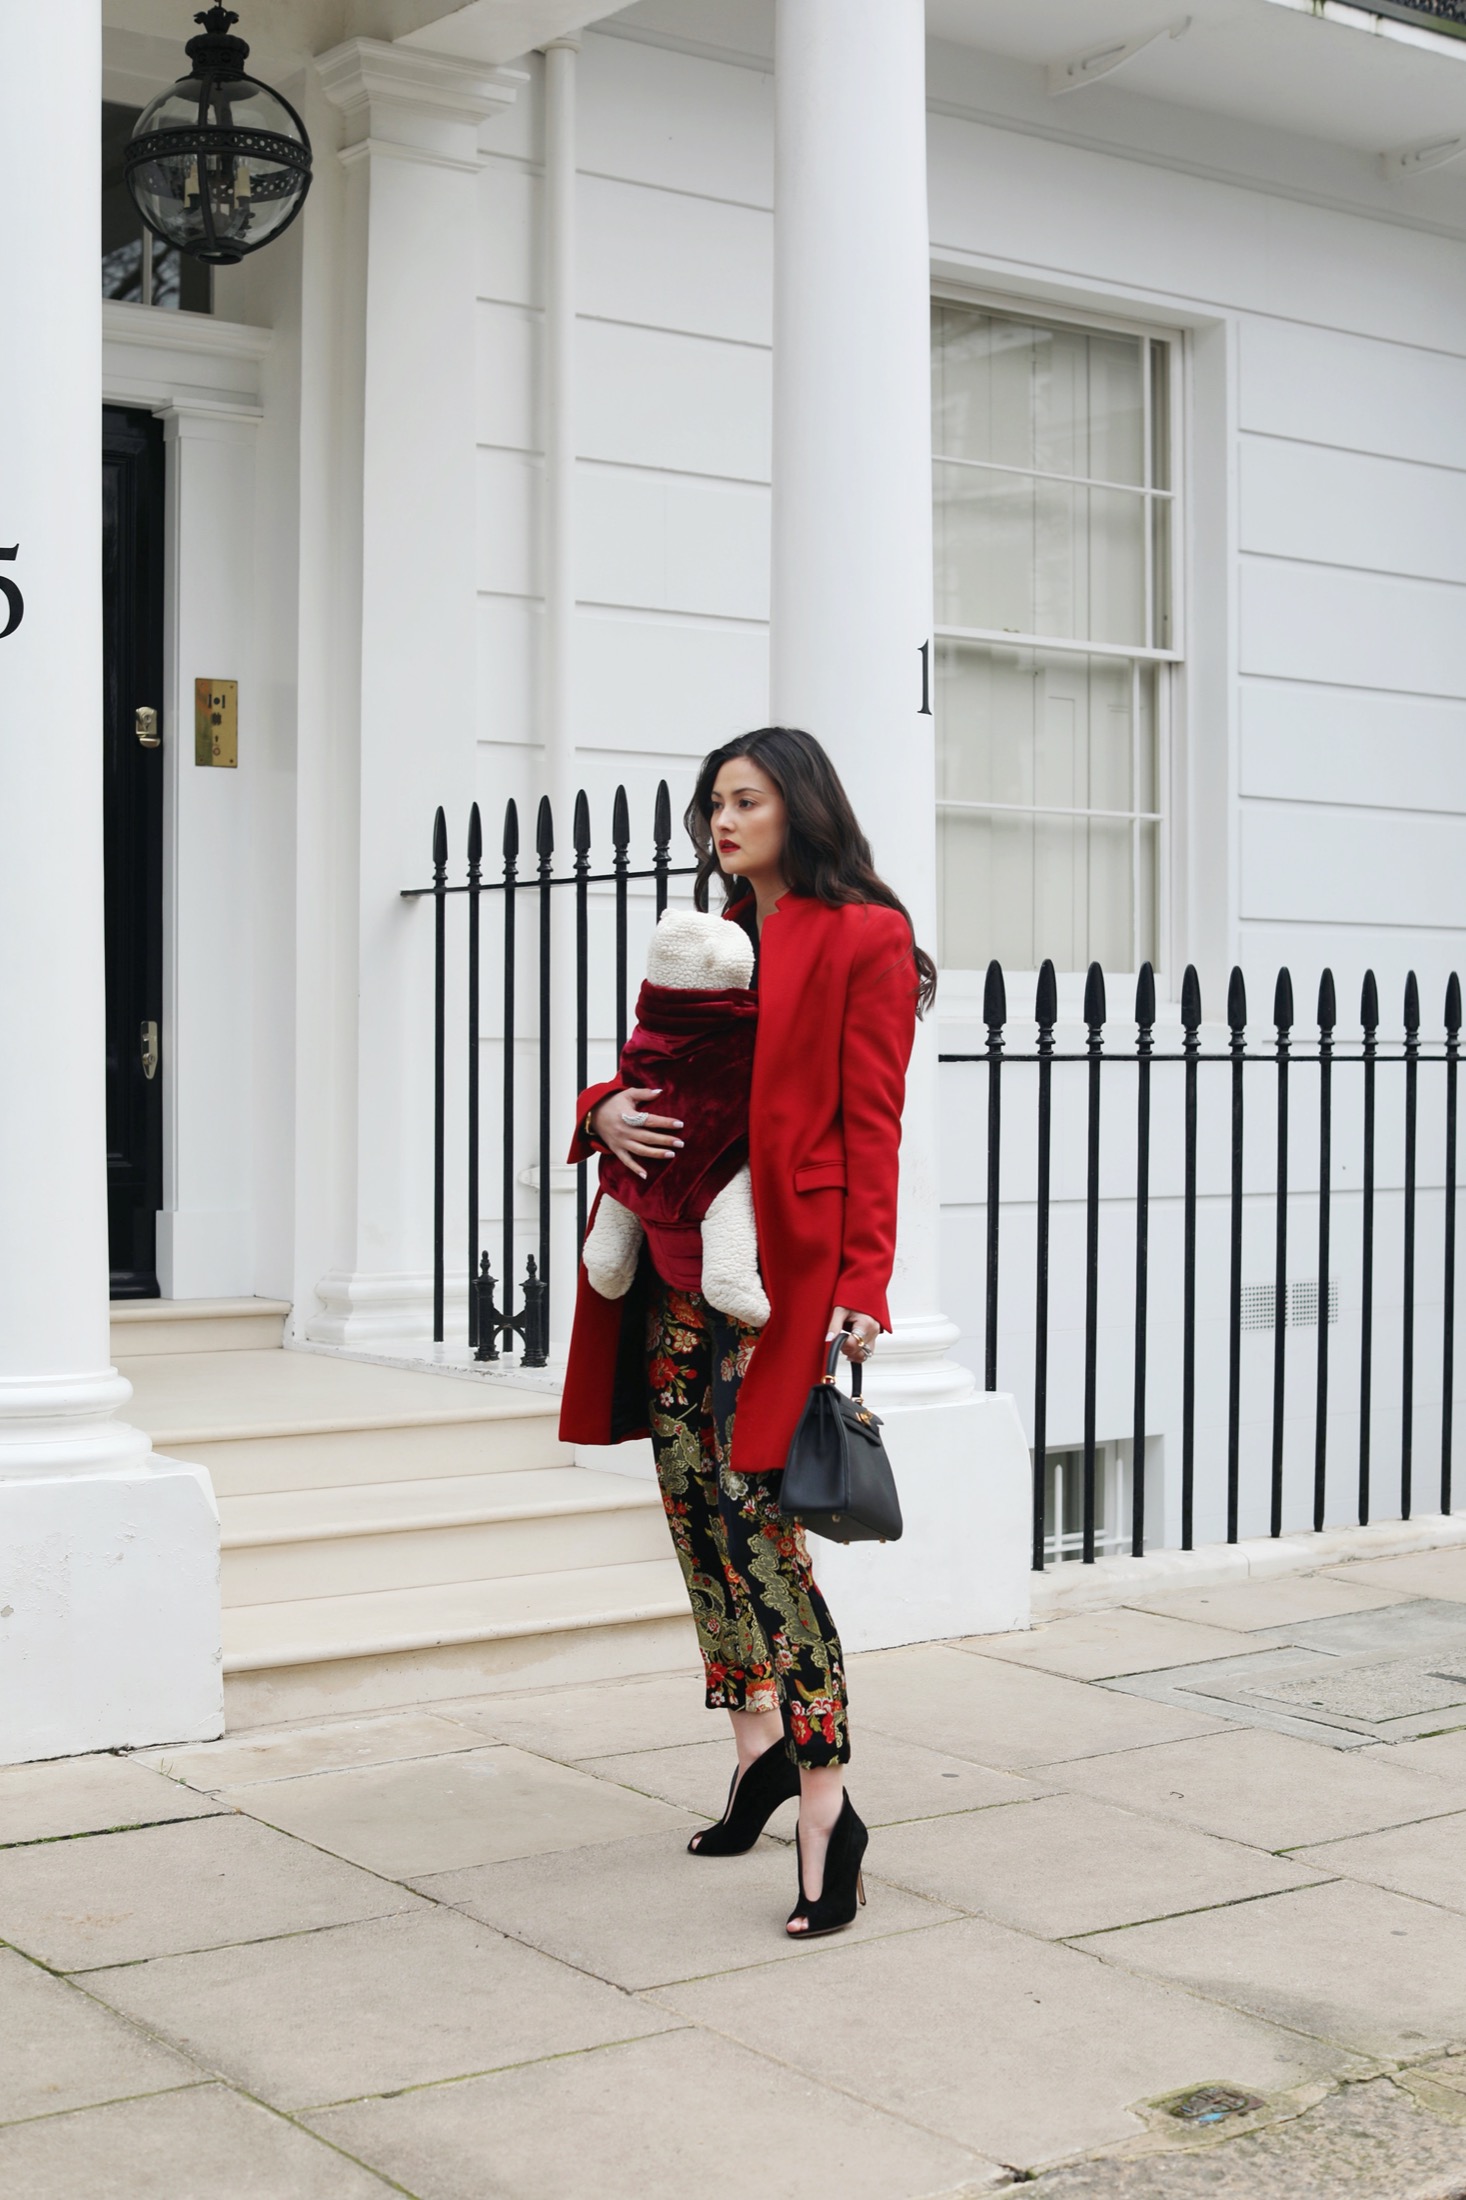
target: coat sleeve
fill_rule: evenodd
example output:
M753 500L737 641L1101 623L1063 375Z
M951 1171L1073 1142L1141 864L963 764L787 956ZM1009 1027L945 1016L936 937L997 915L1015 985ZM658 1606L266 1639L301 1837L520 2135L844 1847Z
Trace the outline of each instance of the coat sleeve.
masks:
M593 1156L602 1150L585 1137L583 1128L587 1114L611 1094L624 1089L622 1079L618 1076L588 1088L579 1095L576 1112L576 1127L567 1158L568 1162L574 1164Z
M890 1329L887 1295L896 1246L898 1160L906 1071L914 1040L917 985L909 925L899 912L868 904L861 912L863 930L851 970L841 1041L841 1097L847 1178L842 1256L834 1303L869 1315Z

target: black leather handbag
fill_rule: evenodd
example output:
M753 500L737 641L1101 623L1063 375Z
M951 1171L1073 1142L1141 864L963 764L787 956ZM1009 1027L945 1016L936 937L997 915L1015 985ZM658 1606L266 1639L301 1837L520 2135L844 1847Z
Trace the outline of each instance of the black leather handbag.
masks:
M825 1377L812 1388L789 1448L779 1501L782 1512L797 1516L808 1531L841 1543L898 1540L903 1532L902 1515L893 1472L880 1435L881 1421L861 1399L861 1364L852 1361L852 1395L847 1396L836 1385L836 1371L844 1339L843 1334L830 1342Z

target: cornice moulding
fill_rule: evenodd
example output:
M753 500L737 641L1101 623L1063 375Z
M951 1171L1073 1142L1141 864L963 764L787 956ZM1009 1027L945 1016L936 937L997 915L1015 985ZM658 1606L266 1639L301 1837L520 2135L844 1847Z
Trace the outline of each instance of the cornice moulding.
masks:
M355 38L319 57L315 64L325 96L341 111L344 119L343 157L360 147L373 151L393 149L410 157L416 154L445 165L467 165L475 159L477 131L484 121L512 107L524 75L422 48Z

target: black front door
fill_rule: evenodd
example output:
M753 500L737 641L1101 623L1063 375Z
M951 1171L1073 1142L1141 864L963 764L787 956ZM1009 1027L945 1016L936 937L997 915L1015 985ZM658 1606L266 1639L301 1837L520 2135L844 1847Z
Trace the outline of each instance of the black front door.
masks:
M156 1230L162 1195L162 892L163 740L173 733L162 722L164 449L161 423L146 413L107 407L103 413L104 806L108 1198L112 1297L158 1297Z

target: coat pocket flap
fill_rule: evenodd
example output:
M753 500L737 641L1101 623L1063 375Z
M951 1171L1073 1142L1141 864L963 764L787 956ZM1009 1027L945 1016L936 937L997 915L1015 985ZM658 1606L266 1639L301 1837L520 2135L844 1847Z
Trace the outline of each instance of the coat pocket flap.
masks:
M831 1188L846 1189L846 1164L842 1158L824 1161L810 1161L796 1165L793 1174L795 1192Z

